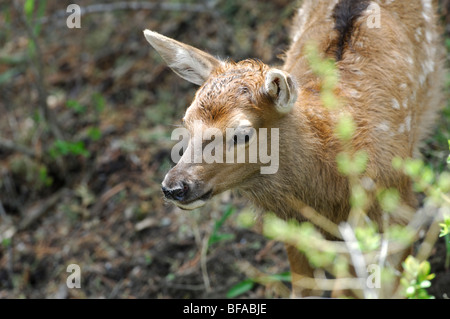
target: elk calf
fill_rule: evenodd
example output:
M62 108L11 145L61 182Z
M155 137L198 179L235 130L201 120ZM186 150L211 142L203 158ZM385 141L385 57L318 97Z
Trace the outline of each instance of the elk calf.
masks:
M442 104L441 90L443 50L441 46L435 15L436 4L429 0L390 1L344 0L305 0L294 19L292 27L292 42L281 68L275 68L251 59L238 62L220 60L200 50L148 30L143 31L146 38L175 72L184 79L200 86L191 105L187 109L183 121L191 136L186 152L165 177L162 186L165 197L183 209L192 209L203 206L213 196L230 189L238 189L256 205L285 219L305 220L299 211L307 205L337 224L346 220L350 210L350 189L348 179L339 173L335 157L342 151L340 141L335 135L337 120L342 112L351 113L357 129L351 142L354 151L364 150L368 155L367 169L361 177L372 181L379 188L398 188L403 203L414 208L417 204L408 178L391 167L393 157L407 158L418 155L419 144L429 132ZM268 135L279 129L279 166L274 174L261 174L260 168L265 165L259 160L252 163L193 163L190 151L195 148L196 133L211 129L225 133L227 128L233 128L237 133L223 142L223 155L232 148L247 147L252 138L244 133L254 127L254 134L261 135L260 128L265 128ZM322 58L333 58L340 77L335 93L346 103L338 109L330 109L323 106L320 96L321 80L311 69L305 55L305 46L311 41L315 42ZM296 281L306 276L312 278L312 270L306 258L294 247L287 247L296 296L310 293L295 285ZM381 225L381 209L374 203L368 212L369 217Z

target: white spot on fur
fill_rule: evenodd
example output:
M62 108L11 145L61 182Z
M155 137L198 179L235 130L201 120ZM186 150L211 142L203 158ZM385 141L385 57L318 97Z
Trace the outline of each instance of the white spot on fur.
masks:
M393 108L398 110L400 109L400 105L397 99L394 98L392 101L392 106Z
M376 128L377 130L387 132L391 130L390 126L388 122L385 121L381 123L376 126Z
M427 76L426 74L422 74L419 76L419 80L420 86L423 86L426 80Z
M407 89L407 84L405 83L403 83L398 87L403 90Z
M411 115L408 115L405 120L405 127L407 131L410 131L411 129Z
M431 31L429 30L428 29L425 33L425 37L427 42L428 42L430 45L433 39L433 35Z
M422 15L426 22L431 22L432 18L432 9L433 11L432 4L432 0L422 0L423 11Z
M348 89L348 93L351 97L355 98L359 98L361 95L358 91L354 89L350 89L349 91Z
M416 41L419 42L421 41L422 33L422 27L421 29L420 27L416 29L415 36Z
M412 103L416 102L417 95L416 91L414 91L411 96L410 98L411 102L414 102Z
M299 8L301 9L298 9L299 23L298 29L293 39L294 42L298 41L299 37L300 38L304 31L304 27L306 16L305 11L303 8Z
M426 75L427 75L434 71L435 65L435 63L433 59L428 59L430 60L426 60L422 65L423 70Z
M411 65L415 64L414 63L414 61L412 57L410 56L406 56L406 58L405 58L407 62Z
M430 0L422 0L423 11L428 12L432 11L432 1Z
M429 15L425 12L423 12L422 15L425 21L427 22L431 22L431 16Z
M399 132L401 134L405 132L405 124L401 124L398 130L398 134Z
M405 109L408 108L408 104L407 99L405 99L402 104Z

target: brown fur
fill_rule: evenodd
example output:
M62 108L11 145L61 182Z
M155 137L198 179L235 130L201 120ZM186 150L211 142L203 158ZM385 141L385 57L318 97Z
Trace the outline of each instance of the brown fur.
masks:
M341 111L350 113L357 123L356 133L351 143L355 151L364 150L369 156L368 168L364 175L372 180L378 187L399 189L403 202L413 208L417 204L409 179L392 168L392 159L396 156L403 158L417 156L420 143L427 136L442 104L441 84L443 77L443 54L434 12L437 6L425 7L426 0L394 1L375 1L381 6L381 28L369 28L366 22L371 12L364 10L353 22L351 33L345 36L345 41L338 41L340 35L333 19L333 11L337 2L332 0L305 0L292 25L292 43L286 54L283 70L291 76L298 87L297 102L291 112L285 115L278 113L264 89L265 76L270 68L259 61L247 60L240 62L213 62L215 69L197 93L184 118L186 127L193 131L194 120L199 120L207 127L213 126L222 129L231 125L235 119L244 115L255 127L280 128L280 167L275 175L259 175L260 164L209 164L205 165L180 163L167 175L164 183L168 184L181 178L198 181L200 189L213 189L212 196L236 187L256 205L285 219L305 220L299 212L306 204L336 223L346 220L350 209L348 180L337 171L336 157L342 150L340 142L334 134L336 122ZM315 41L323 57L335 58L335 52L342 54L336 63L340 77L337 92L346 103L336 111L324 107L319 99L320 79L311 71L304 54L305 45L311 40ZM287 247L294 281L299 278L312 275L312 271L305 259L295 248ZM381 210L375 205L369 209L369 216L381 224ZM296 296L310 293L293 284ZM345 45L340 51L338 45Z

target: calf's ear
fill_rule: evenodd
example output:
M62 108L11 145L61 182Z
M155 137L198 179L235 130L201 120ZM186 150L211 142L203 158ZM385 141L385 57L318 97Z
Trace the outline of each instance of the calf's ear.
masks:
M182 78L194 84L201 85L206 81L214 70L221 65L221 61L215 58L211 55L198 49L167 37L153 31L148 30L144 30L144 35L147 40L161 56L172 70Z

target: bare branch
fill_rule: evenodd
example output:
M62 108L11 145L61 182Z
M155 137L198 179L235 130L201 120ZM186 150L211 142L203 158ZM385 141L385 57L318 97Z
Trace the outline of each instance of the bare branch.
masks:
M45 214L49 212L51 208L59 202L63 195L69 191L66 189L62 189L45 199L38 202L31 207L28 208L23 214L23 218L18 227L18 231L22 231L26 229Z
M9 222L11 222L11 220L9 216L7 215L2 203L1 199L0 202L0 217Z
M270 276L252 265L249 261L238 261L237 265L241 272L245 274L247 278L251 278L256 282L260 284L265 286L275 292L279 297L284 298L289 298L291 294L290 290L282 281L274 279Z
M0 150L4 150L22 153L32 158L38 158L37 154L32 150L22 145L17 144L9 140L4 139L0 137Z
M362 289L364 292L364 297L367 299L373 299L378 297L376 292L368 287L366 283L367 277L366 265L364 257L358 245L358 242L355 235L353 230L348 223L342 223L339 227L340 232L348 249L357 276L360 280L361 287L358 289Z
M211 291L211 287L208 273L207 268L207 252L209 245L210 234L207 234L203 239L202 243L201 256L201 266L202 276L206 291L209 292Z
M14 1L14 8L16 12L20 22L23 24L31 42L34 46L35 52L35 58L31 57L33 69L34 69L37 77L37 79L35 82L38 93L38 105L41 113L44 118L48 124L52 133L56 138L60 140L64 140L62 132L59 127L53 114L49 110L47 104L47 91L45 85L43 62L42 51L37 38L32 28L26 18L18 3L19 2Z
M173 11L194 12L194 13L211 12L215 6L217 2L216 0L212 0L205 3L199 3L195 4L183 3L155 2L140 2L136 1L130 2L123 1L123 2L108 3L94 4L82 7L80 5L80 12L81 16L89 14L98 13L117 11L130 10L136 11L145 10ZM61 10L49 17L44 17L38 20L38 23L47 23L52 20L63 18L67 16L66 10Z
M342 239L341 233L340 233L337 225L324 216L318 213L312 208L308 206L307 206L300 210L301 214L315 225L321 228L333 236L339 239Z

